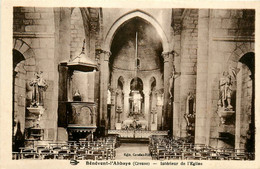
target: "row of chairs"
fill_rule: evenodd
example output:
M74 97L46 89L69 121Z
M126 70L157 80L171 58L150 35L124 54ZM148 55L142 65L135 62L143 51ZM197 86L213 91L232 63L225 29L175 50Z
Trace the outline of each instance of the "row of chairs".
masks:
M32 147L22 147L20 148L20 152L13 152L13 159L63 159L86 160L107 160L111 159L112 160L115 158L116 154L115 152L116 138L108 138L110 139L105 139L97 141L84 141L76 142L72 141L61 143L55 142L57 143L50 143L46 145L39 145Z
M254 159L254 153L249 153L247 152L243 149L237 149L219 148L215 148L202 144L195 144L187 142L185 138L171 138L163 136L152 136L148 139L150 139L149 146L149 150L152 157L152 159L162 160L166 159L195 160L250 160Z

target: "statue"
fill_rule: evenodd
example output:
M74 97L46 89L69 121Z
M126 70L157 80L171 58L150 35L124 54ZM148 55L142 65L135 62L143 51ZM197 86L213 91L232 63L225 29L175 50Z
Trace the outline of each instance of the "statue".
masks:
M185 120L186 120L187 124L188 127L192 125L194 123L195 115L196 117L195 112L196 109L195 104L195 96L190 92L189 91L186 101L186 112L184 116Z
M235 78L236 78L236 74L238 73L239 69L235 68L229 67L229 71L224 71L222 76L219 81L219 88L220 92L219 95L219 99L218 104L219 108L221 108L228 111L229 110L233 111L233 105L232 107L231 103L232 85Z
M37 77L28 84L33 87L32 98L31 107L35 107L42 106L43 104L43 91L47 91L45 90L49 87L48 86L45 80L42 77L42 73L43 73L42 71L40 72L35 73L35 77Z
M81 101L82 100L81 95L78 89L75 91L75 93L73 97L73 101Z

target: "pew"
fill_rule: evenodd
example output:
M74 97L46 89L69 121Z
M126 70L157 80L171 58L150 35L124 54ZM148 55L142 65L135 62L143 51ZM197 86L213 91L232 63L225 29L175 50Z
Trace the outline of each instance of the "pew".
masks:
M72 159L77 160L112 160L114 159L116 155L115 150L118 145L117 141L119 140L115 137L109 136L111 137L107 137L101 138L96 141L83 141L75 142L77 141L59 142L52 142L47 144L34 146L31 148L22 147L20 148L20 152L13 152L12 157L13 155L13 159L53 159L68 160Z
M151 136L149 139L149 151L153 160L157 159L158 160L168 160L172 159L191 160L247 160L254 159L254 153L251 153L247 152L243 149L221 148L215 148L202 144L194 144L189 142L189 139L185 138L180 138L176 137L170 138L167 136L161 136L157 135L155 136Z

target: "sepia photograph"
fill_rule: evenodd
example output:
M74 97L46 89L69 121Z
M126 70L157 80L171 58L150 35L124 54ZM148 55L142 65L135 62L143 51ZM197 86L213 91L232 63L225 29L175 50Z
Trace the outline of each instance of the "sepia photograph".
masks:
M197 8L187 7L135 8L131 6L118 7L86 6L49 6L13 5L11 9L11 19L10 56L1 56L1 60L9 57L10 63L10 98L8 115L10 121L9 132L10 137L11 162L56 162L60 161L70 166L80 163L86 167L103 165L111 168L116 166L129 167L137 166L142 167L172 167L181 165L192 166L202 166L204 161L213 163L229 161L233 163L250 161L255 162L256 146L255 77L255 54L256 8Z

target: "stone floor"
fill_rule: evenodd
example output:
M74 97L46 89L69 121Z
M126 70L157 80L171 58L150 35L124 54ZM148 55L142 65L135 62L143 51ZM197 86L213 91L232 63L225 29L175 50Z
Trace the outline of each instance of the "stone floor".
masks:
M115 160L150 160L152 159L149 153L148 146L148 144L134 143L122 143L121 146L116 149L116 155Z

